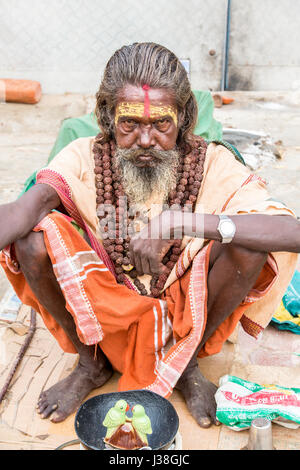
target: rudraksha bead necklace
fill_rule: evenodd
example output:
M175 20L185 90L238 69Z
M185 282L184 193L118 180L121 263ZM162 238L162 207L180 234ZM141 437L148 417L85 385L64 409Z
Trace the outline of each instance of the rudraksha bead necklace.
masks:
M95 165L95 174L97 213L99 220L103 245L114 264L117 282L122 284L125 279L125 273L130 276L141 295L148 295L147 289L138 278L137 271L130 263L129 247L131 236L135 233L134 224L139 217L130 215L130 208L121 181L120 175L114 159L115 151L115 142L103 143L101 133L95 139L93 149ZM194 136L188 153L182 153L178 167L178 176L176 188L169 193L168 205L172 209L193 211L201 185L207 146L206 142L200 136ZM164 273L159 276L152 276L150 284L150 297L158 297L163 289L166 282L181 253L181 240L176 240L162 261L166 268ZM149 221L142 213L139 219L145 223ZM127 228L123 224L127 222Z

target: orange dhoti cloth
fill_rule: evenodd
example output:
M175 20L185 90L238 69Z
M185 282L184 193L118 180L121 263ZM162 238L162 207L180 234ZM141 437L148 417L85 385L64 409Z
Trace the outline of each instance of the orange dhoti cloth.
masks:
M61 214L53 212L39 223L33 231L43 231L45 244L52 263L54 272L66 302L66 308L73 317L80 340L87 345L99 345L115 369L122 374L119 383L119 390L124 390L145 388L167 397L171 394L176 383L190 360L201 340L206 326L207 284L209 257L212 241L203 247L194 258L192 264L186 272L162 293L160 298L155 299L141 295L128 287L117 283L115 277L93 248L83 238L66 217ZM217 353L235 328L239 320L244 321L244 329L251 324L253 336L260 332L262 327L244 316L245 310L265 296L273 285L278 275L277 263L270 255L268 260L252 290L244 301L218 329L200 352L200 356ZM32 306L42 317L46 326L65 352L76 353L76 350L64 331L50 314L43 307L34 295L18 267L10 255L10 250L4 250L1 254L1 263L17 295L23 303ZM257 326L257 330L253 332L253 326Z

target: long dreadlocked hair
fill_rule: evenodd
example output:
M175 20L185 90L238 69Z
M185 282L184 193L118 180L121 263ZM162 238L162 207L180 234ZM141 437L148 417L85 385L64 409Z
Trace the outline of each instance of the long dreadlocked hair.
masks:
M106 65L103 78L96 96L97 103L95 112L102 134L102 142L107 142L114 139L114 115L119 91L126 85L142 86L146 84L153 88L165 88L174 95L179 117L179 132L177 140L178 147L187 152L194 127L197 121L198 109L196 100L191 88L189 80L185 69L175 54L161 45L150 42L145 42L124 46L115 52Z

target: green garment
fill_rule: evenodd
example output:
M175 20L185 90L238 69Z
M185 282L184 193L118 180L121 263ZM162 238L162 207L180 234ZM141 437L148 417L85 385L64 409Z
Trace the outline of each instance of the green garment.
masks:
M48 163L66 146L74 140L83 137L88 137L95 136L100 132L94 113L91 113L78 118L71 118L65 119L62 123L58 136L49 156ZM222 137L222 125L213 118L214 103L210 91L193 91L198 104L198 120L194 132L194 134L202 136L206 141L221 141ZM23 191L20 196L35 184L37 171L36 171L26 180Z
M275 327L280 330L287 330L299 335L300 335L300 271L296 270L292 279L283 297L280 305L275 313L272 318L271 324Z

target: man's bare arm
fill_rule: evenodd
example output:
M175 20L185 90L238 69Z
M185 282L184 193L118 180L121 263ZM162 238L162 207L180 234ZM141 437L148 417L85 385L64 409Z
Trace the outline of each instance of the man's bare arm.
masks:
M131 262L136 268L138 274L159 274L163 272L162 258L172 245L172 240L181 239L185 236L196 237L222 242L222 238L218 230L219 216L210 214L200 214L177 211L165 211L153 218L150 223L132 238L130 244L130 256ZM300 253L300 221L289 215L247 214L230 215L236 226L236 233L231 243L252 251L266 253L283 251L294 253Z
M51 186L44 184L39 184L34 186L17 200L11 203L0 206L0 250L1 250L11 243L25 236L53 209L57 208L61 204L60 199L57 193Z
M289 215L246 214L229 216L236 225L236 233L231 243L234 245L239 245L250 250L269 253L270 252L278 252L283 251L296 253L300 253L300 224L297 219ZM205 214L203 218L197 214L193 214L192 221L197 230L198 225L202 231L204 238L221 241L221 237L217 229L219 217L215 215Z

